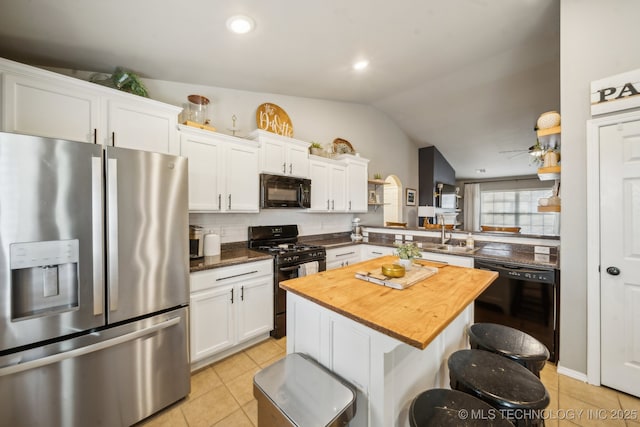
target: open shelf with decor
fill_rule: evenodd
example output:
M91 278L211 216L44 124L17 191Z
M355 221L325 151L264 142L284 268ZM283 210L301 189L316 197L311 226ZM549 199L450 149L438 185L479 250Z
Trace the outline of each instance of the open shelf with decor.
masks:
M555 180L560 179L561 173L561 168L560 164L555 166L545 167L538 168L537 172L538 176L541 181L551 180Z
M368 206L373 206L375 211L377 211L378 207L389 203L383 203L383 195L381 196L378 191L378 187L383 186L387 184L387 182L381 179L369 179L368 184L373 186L373 190L369 190Z

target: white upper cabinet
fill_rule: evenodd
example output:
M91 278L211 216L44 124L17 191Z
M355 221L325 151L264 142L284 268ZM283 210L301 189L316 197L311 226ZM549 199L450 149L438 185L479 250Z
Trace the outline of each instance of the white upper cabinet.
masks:
M281 175L309 178L309 149L310 143L293 139L262 130L256 130L249 135L249 138L258 141L261 147L261 172L265 173Z
M178 155L179 151L179 139L177 131L177 118L181 108L77 79L0 58L0 72L2 76L2 96L1 129L5 131L84 142L112 145L123 147Z
M126 97L109 97L106 101L106 139L103 143L118 147L178 155L179 151L179 138L177 130L177 117L182 109L172 106L158 103L138 96L131 95Z
M327 212L347 212L347 191L346 187L347 171L346 163L339 162L321 157L311 156L310 165L311 191L311 205L308 211Z
M368 190L368 164L369 160L359 157L351 155L343 155L336 158L337 160L346 162L347 173L346 176L347 203L346 210L349 212L367 212L368 208L367 192Z
M221 134L180 125L180 154L189 159L189 210L196 212L259 212L259 148L257 143Z
M82 142L95 143L97 129L100 125L100 96L93 91L80 88L76 85L60 81L32 76L4 73L2 83L2 131L41 136Z

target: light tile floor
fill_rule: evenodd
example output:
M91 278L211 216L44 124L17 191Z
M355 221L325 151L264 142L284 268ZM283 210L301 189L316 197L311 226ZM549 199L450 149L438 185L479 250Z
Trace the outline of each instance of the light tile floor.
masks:
M286 355L286 338L278 340L270 339L205 368L193 374L191 380L191 392L188 397L139 424L145 427L246 427L257 426L257 403L253 395L253 377L256 372ZM640 427L640 399L605 387L596 387L557 373L555 365L549 364L541 371L541 378L551 397L551 401L545 413L547 427L605 426Z

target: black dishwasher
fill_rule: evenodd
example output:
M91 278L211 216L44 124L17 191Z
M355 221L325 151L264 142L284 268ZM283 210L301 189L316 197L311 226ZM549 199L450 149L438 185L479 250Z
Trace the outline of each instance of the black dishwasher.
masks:
M550 353L550 361L554 362L558 361L558 345L559 271L552 268L543 268L520 265L479 260L475 260L474 268L495 271L499 273L499 277L476 299L474 307L474 321L478 323L483 322L501 324L518 329L536 338L546 346Z

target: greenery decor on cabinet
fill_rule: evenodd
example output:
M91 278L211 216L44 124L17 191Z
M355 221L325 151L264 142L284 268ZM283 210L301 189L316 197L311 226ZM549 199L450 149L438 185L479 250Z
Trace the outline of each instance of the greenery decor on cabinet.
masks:
M144 97L150 97L146 89L142 83L139 76L132 72L125 70L117 66L114 72L110 77L103 78L106 76L102 74L93 74L90 79L91 82L99 84Z

